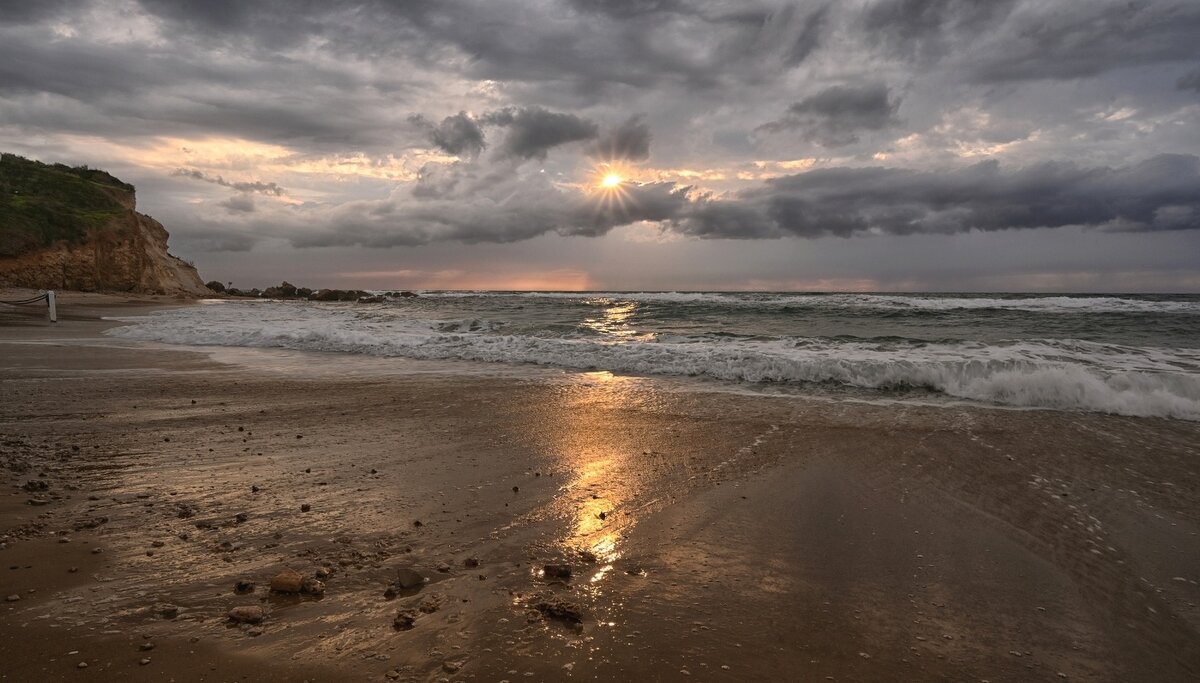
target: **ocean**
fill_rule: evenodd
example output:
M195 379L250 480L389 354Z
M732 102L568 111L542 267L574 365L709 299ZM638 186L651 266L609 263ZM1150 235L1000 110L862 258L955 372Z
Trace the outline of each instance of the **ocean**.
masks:
M1200 421L1200 295L866 294L685 292L420 292L420 296L370 304L275 301L216 300L128 319L131 324L109 330L116 337L181 345L278 348L407 359L457 360L604 371L622 375L685 376L751 391L897 400L970 401L987 405L1096 412Z

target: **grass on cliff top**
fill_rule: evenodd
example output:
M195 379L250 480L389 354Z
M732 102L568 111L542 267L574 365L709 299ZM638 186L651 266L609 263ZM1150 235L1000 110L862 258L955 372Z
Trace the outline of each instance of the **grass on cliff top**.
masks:
M101 170L55 164L46 164L11 154L0 154L0 257L14 256L51 245L61 240L74 243L86 240L92 231L126 210L119 200L133 195L134 187Z

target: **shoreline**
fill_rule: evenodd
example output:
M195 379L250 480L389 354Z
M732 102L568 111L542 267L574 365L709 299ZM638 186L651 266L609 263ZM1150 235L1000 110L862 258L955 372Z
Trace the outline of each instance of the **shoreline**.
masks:
M137 347L54 345L97 335L109 323L94 317L38 326L0 324L0 338L7 353L0 363L2 453L9 495L0 504L7 584L22 599L5 604L0 628L9 679L65 680L82 673L135 680L225 680L269 672L267 680L524 680L740 680L794 678L964 680L1184 680L1200 671L1199 481L1200 425L1181 421L963 406L880 405L664 389L658 380L610 375L572 383L517 376L322 374L300 377L220 362L205 351ZM285 566L308 574L333 568L321 598L272 595L265 586ZM401 566L431 579L416 595L383 596ZM262 605L268 617L259 627L230 627L224 614L235 605ZM544 577L544 564L569 564L570 578ZM392 628L397 611L417 614L412 630ZM546 605L578 610L581 628ZM249 595L233 592L238 579L258 584ZM45 493L18 488L35 479L48 483ZM167 603L180 611L166 620L155 607Z

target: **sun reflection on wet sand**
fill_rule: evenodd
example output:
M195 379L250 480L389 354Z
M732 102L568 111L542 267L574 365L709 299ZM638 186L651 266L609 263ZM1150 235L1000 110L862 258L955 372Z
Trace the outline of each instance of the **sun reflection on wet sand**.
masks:
M644 380L603 371L579 373L579 382L572 390L572 402L579 409L555 414L557 420L545 432L549 441L544 445L561 460L561 466L571 472L570 478L559 490L554 506L566 524L557 542L564 556L580 558L585 569L578 574L588 582L584 590L608 615L599 622L612 623L617 604L606 603L601 607L599 599L604 592L604 584L623 555L623 537L638 522L628 505L638 493L629 475L628 460L637 453L636 435L624 430L620 421L621 410L635 402L631 392ZM633 307L617 306L606 310L605 323L620 325Z

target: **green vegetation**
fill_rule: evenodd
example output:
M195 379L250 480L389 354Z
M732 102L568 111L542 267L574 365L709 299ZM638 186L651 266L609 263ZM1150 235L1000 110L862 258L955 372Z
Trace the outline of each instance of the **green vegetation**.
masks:
M68 242L80 242L86 240L91 232L127 210L134 187L101 170L55 164L51 165L6 153L0 155L0 257L14 256L64 240Z

